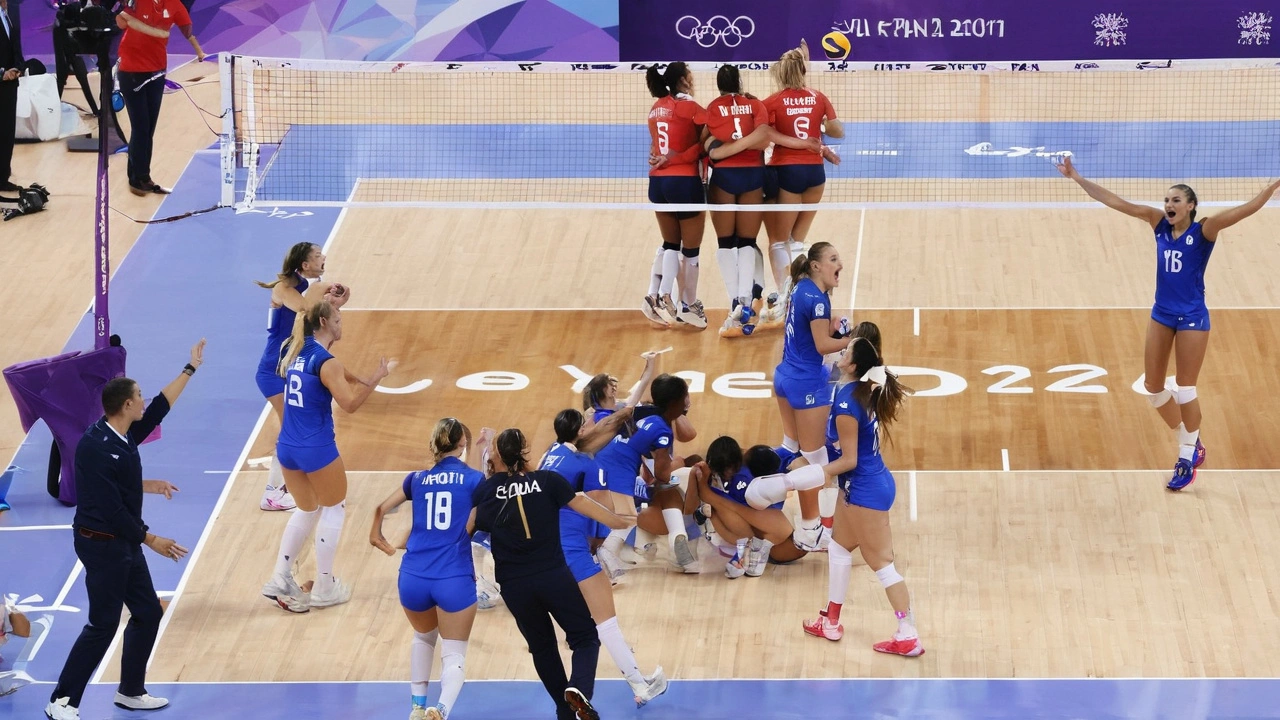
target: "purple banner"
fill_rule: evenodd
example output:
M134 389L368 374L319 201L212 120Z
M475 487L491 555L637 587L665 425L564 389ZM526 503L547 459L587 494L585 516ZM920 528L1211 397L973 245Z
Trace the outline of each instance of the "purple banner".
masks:
M1280 41L1272 42L1272 24L1280 12L1280 0L1082 0L1070 3L1023 0L812 0L785 2L774 0L740 0L732 4L716 0L619 0L620 60L628 62L661 61L773 61L805 38L813 61L892 62L949 61L953 62L1132 59L1255 58L1277 57Z

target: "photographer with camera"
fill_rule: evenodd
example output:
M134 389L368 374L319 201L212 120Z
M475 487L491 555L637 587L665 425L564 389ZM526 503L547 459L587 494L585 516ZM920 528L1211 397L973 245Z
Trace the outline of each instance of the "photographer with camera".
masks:
M19 86L19 80L24 64L20 47L20 31L16 24L12 22L8 12L8 0L0 0L0 192L7 191L16 192L22 188L10 181L11 165L16 129L17 98Z
M128 0L116 18L116 23L124 32L119 48L119 89L123 95L131 126L128 150L128 176L130 188L135 195L144 196L149 193L168 194L170 190L154 182L151 176L153 138L163 97L167 67L167 44L171 28L176 25L193 47L198 61L204 61L205 54L193 32L190 18L186 8L180 0Z

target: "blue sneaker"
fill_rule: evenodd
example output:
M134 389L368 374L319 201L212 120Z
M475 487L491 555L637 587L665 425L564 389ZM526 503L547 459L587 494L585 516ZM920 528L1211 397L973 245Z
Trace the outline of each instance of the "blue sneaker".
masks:
M1168 490L1178 491L1183 489L1195 481L1196 471L1190 460L1179 458L1175 466L1173 476L1167 485Z
M1197 439L1195 449L1193 464L1193 468L1198 468L1205 462L1206 456L1206 450L1198 438Z

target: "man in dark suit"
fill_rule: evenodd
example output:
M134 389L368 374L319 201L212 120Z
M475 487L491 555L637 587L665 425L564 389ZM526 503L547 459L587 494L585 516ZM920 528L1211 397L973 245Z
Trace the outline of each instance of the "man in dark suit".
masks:
M20 187L10 181L11 163L15 139L17 99L19 80L24 63L20 47L20 31L16 24L12 22L8 12L9 0L0 0L0 191L18 191Z

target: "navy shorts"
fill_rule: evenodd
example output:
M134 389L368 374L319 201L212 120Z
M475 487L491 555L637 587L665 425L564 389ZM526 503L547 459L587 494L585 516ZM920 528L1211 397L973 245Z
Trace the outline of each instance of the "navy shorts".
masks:
M600 567L588 548L586 537L584 536L575 542L567 543L562 537L562 547L566 562L576 582L581 582L601 572Z
M796 164L792 165L776 165L779 189L795 194L801 194L811 188L825 184L825 167L821 164Z
M764 170L763 166L755 167L738 167L716 168L711 171L710 184L719 188L728 194L736 196L762 189L765 183Z
M841 476L840 482L848 504L886 512L890 510L896 497L896 486L892 473L885 471L869 475L861 475Z
M308 473L315 472L322 469L338 459L339 453L335 442L319 447L296 447L277 442L276 451L277 458L283 468Z
M458 576L441 579L429 579L402 572L399 575L398 587L400 602L405 609L415 612L424 612L437 607L446 612L453 613L467 609L477 602L476 582L473 576Z
M650 176L648 195L650 203L659 204L705 204L705 190L700 178L696 176ZM681 220L695 217L699 212L673 212L677 219Z
M1162 325L1177 331L1189 330L1194 331L1210 331L1210 326L1209 312L1205 306L1189 311L1184 310L1179 313L1168 312L1157 307L1152 308L1151 319Z
M270 398L284 393L285 385L285 380L271 369L266 369L260 366L255 377L257 385L264 398Z
M830 384L825 371L820 371L809 377L796 376L789 373L780 365L775 369L774 382L774 391L776 396L784 398L793 409L801 410L832 405L834 386Z
M779 184L776 166L764 166L764 175L763 196L765 201L777 200L779 189Z

